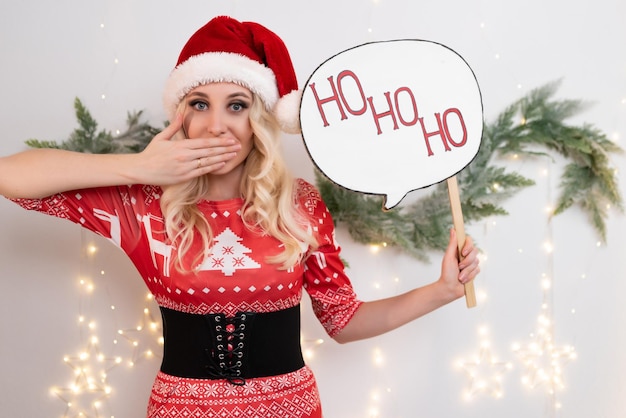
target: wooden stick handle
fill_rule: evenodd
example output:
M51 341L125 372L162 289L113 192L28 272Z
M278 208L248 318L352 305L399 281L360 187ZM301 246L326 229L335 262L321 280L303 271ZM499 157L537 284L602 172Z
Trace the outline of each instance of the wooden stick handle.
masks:
M447 179L448 190L454 227L456 232L458 245L458 251L460 260L464 259L461 252L466 240L463 217L457 180L456 176L453 176ZM473 281L470 281L464 285L465 291L466 304L468 308L476 307L476 299Z

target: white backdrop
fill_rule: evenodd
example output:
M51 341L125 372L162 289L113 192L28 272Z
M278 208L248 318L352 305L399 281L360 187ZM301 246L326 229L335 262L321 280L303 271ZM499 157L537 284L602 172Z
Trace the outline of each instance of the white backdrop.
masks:
M78 96L104 130L124 129L127 110L145 110L146 119L157 126L166 118L160 106L162 85L186 39L214 15L228 14L238 19L259 21L281 35L290 49L301 84L323 60L347 48L372 40L415 38L441 42L461 54L472 67L481 86L486 119L489 123L508 104L546 82L563 79L558 97L588 100L595 105L571 123L591 123L623 146L626 115L626 4L617 0L580 1L548 0L511 3L491 0L415 2L409 0L281 1L98 1L60 0L55 2L2 0L0 7L0 79L1 155L21 151L27 138L64 140L76 126L72 104ZM479 306L469 311L461 300L386 336L342 346L328 339L309 311L305 313L303 332L310 365L317 375L327 418L378 417L510 417L616 418L626 416L626 327L624 243L625 219L621 213L611 210L607 245L596 245L598 238L582 214L574 209L549 221L545 211L557 195L560 163L545 160L509 162L509 168L536 180L538 184L504 203L511 215L466 225L484 252L483 272L476 282ZM139 356L148 349L159 350L152 332L131 330L146 323L144 309L157 318L158 313L129 262L109 243L69 223L26 212L4 199L0 200L0 383L0 415L8 417L56 417L81 411L77 403L103 399L98 413L86 406L89 416L142 417L158 359ZM432 254L432 264L421 263L386 248L374 254L369 246L356 245L341 226L338 233L355 287L363 300L388 296L436 279L440 254ZM515 343L526 345L538 328L538 317L546 300L553 326L550 331L557 347L573 346L578 358L563 364L564 389L549 395L544 384L530 389L520 381L528 369L512 349ZM501 377L501 397L478 393L469 401L463 394L476 386L456 364L469 361L482 350L480 330L486 328L490 352L511 369L489 368L482 371L487 377ZM284 137L285 151L295 174L313 181L313 170L299 136ZM104 380L111 394L71 394L70 386L90 374ZM99 351L105 359L83 375L73 375L80 355L95 335L99 341L91 346L92 359ZM624 193L624 156L615 159ZM139 343L136 349L118 330L123 330ZM544 242L551 237L554 253L545 252ZM551 278L551 289L542 289L542 279ZM76 403L69 407L55 392Z

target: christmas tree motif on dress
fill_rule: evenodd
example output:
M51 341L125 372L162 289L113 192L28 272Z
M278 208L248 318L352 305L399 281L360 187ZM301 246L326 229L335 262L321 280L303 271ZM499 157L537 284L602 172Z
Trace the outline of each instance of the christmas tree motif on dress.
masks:
M245 254L251 253L253 251L240 243L243 239L235 234L228 226L225 230L214 238L214 244L208 255L198 268L198 270L220 270L225 276L232 276L236 270L245 269L259 269L261 265Z

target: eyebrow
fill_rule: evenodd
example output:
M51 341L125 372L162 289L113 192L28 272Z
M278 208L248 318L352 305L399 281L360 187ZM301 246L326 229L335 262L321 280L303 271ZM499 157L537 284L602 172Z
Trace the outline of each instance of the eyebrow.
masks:
M228 99L236 98L241 97L249 100L253 100L251 96L245 92L241 91L242 92L236 92L228 95L227 98ZM203 92L198 91L196 92L191 92L189 95L190 97L195 96L199 96L208 99L210 98L209 95Z

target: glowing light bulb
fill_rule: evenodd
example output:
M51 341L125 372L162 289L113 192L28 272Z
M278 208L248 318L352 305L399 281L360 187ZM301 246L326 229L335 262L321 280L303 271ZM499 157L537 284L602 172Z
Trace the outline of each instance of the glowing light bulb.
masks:
M379 348L375 348L373 352L373 362L375 366L382 366L384 363L384 357L382 352Z
M544 250L549 254L553 253L554 248L552 243L548 241L545 241L543 245Z

